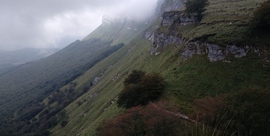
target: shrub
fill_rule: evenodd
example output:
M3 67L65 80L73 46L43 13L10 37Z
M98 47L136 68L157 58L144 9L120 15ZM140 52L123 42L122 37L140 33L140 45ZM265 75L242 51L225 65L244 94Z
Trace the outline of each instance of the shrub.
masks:
M140 88L141 86L142 90L145 90L144 93L145 96L141 96L144 97L146 99L153 100L157 99L161 95L163 91L165 86L164 79L162 76L156 73L152 73L154 74L148 74L142 77L140 84Z
M139 105L145 105L150 101L155 100L159 98L163 91L165 86L163 77L162 77L158 74L144 74L144 72L140 71L133 71L126 79L124 82L125 87L124 88L121 92L117 101L118 106L128 108L133 107Z
M142 92L140 86L135 84L129 84L124 87L124 88L121 92L117 101L118 106L128 108L136 106L141 104L145 105L146 104L146 100L145 102L142 97L141 98Z
M143 107L139 106L128 109L125 113L110 120L108 120L98 127L97 132L97 136L122 136L126 135L133 136L145 135L150 136L172 136L179 135L179 128L180 128L185 125L183 124L182 124L179 118L176 118L167 112L158 109L151 105L146 106L148 107ZM184 136L184 132L180 132L183 133Z
M130 73L132 74L127 75L129 76L125 78L124 83L125 86L129 84L136 84L140 82L143 75L144 77L145 73L145 72L138 70L134 70Z

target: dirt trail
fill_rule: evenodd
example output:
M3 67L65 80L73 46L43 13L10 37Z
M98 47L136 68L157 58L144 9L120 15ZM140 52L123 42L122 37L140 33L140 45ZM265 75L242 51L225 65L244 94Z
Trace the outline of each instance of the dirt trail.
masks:
M180 117L181 118L185 120L191 121L192 122L197 123L197 121L195 120L190 119L189 117L185 115L178 112L175 112L169 111L165 109L163 109L157 105L151 102L149 103L158 109L166 112L174 116Z

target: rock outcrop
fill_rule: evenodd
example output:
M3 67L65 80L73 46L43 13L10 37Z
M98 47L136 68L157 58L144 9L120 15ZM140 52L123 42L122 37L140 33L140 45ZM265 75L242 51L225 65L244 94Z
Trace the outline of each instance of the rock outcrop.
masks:
M215 44L205 43L194 42L190 42L190 43L185 44L184 48L182 53L181 53L183 60L187 60L187 59L192 57L192 56L197 54L198 55L203 54L207 55L208 59L212 62L220 60L222 60L225 62L231 62L227 60L229 57L240 58L245 56L249 53L258 53L256 54L260 55L260 50L257 48L250 46L239 47L235 45L229 45L223 46Z
M158 33L153 33L152 37L151 35L152 41L152 45L151 54L158 54L165 49L167 45L169 45L176 44L176 45L180 44L181 40L179 35L172 34Z
M161 26L170 26L174 24L175 23L180 25L184 25L193 24L197 22L197 19L195 17L189 16L186 15L181 12L183 11L170 11L168 12L164 12L163 17L161 24Z
M92 83L94 85L96 85L100 79L100 77L95 77Z
M157 25L156 29L155 27L155 31L145 31L144 35L142 36L146 39L150 40L153 44L151 52L151 54L159 54L167 45L176 44L180 44L181 40L181 38L180 33L179 33L177 28L174 28L174 26L182 25L186 25L196 23L196 21L197 21L195 17L191 17L187 16L180 11L168 11L170 12L165 12L162 17L161 26L161 27L165 27L169 26L170 28L168 29L170 29L168 33L165 33L159 30Z
M145 31L144 37L152 42L152 48L150 53L157 55L163 51L168 45L181 46L182 51L181 54L184 61L193 56L196 55L202 54L207 56L211 62L218 61L231 62L229 61L232 57L236 58L240 58L245 56L249 53L255 53L259 55L264 54L260 49L252 46L247 46L225 45L220 45L211 43L201 42L191 42L182 37L181 34L177 28L177 26L182 25L187 25L197 22L196 18L186 16L179 11L169 11L164 13L162 19L160 27L168 27L168 32L162 32L161 28L156 28L156 31ZM270 57L265 57L266 62L270 62ZM265 53L269 55L269 53Z

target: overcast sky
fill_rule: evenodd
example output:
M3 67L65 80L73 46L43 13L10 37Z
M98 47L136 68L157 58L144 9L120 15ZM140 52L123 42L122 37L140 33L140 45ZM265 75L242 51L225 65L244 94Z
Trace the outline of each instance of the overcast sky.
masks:
M61 48L78 39L82 39L101 24L103 14L104 15L116 18L123 17L132 18L138 20L142 20L150 16L155 11L157 0L0 0L0 50L10 50L28 47L42 48L59 47Z

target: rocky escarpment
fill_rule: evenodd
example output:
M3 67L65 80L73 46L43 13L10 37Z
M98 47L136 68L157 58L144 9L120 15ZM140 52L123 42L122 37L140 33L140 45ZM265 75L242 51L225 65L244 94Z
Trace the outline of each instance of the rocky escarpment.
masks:
M195 55L206 55L211 62L218 61L231 62L229 61L232 57L235 58L240 58L245 56L250 53L254 53L259 56L263 56L266 62L270 63L270 55L268 52L252 46L246 45L247 46L226 45L222 45L210 43L202 42L191 42L181 36L181 32L174 26L184 25L188 25L197 22L196 18L186 16L179 11L170 11L164 13L163 16L160 27L153 32L149 31L146 31L143 36L152 42L152 48L150 53L157 55L163 51L168 45L179 46L182 50L181 54L183 61L188 59ZM164 33L161 29L161 27L167 27L168 31Z
M183 11L170 11L168 12L164 12L163 17L161 24L161 26L170 26L174 24L185 25L193 24L197 22L197 18L196 18L192 16L188 16L183 13L181 12Z
M261 55L261 51L259 49L252 46L249 46L239 47L235 45L230 45L222 46L215 44L205 43L193 42L189 42L191 43L186 43L184 46L183 52L181 53L183 60L186 60L194 55L200 55L202 54L207 55L208 58L211 62L215 61L222 60L225 62L231 62L227 59L231 59L232 57L236 58L240 58L245 56L249 53L255 53L259 55Z
M152 48L150 53L152 54L156 54L156 55L163 51L166 47L168 45L172 45L174 44L178 45L180 44L182 40L180 36L178 35L173 34L157 33L152 33L154 34L150 37L154 39L150 39L152 40Z
M146 39L150 40L153 44L151 52L151 54L158 54L168 45L177 44L177 45L181 43L184 39L183 40L178 30L178 29L173 26L184 25L192 24L196 23L197 19L194 17L190 17L184 14L180 11L168 11L170 12L165 12L162 17L161 26L162 27L169 27L169 31L166 33L164 32L158 27L155 28L155 31L145 31L144 35L143 35Z

